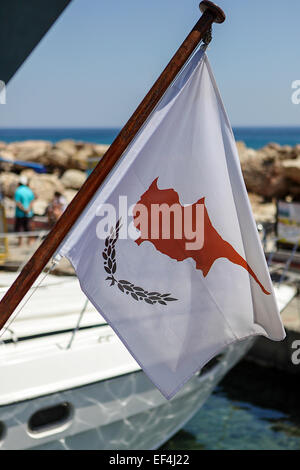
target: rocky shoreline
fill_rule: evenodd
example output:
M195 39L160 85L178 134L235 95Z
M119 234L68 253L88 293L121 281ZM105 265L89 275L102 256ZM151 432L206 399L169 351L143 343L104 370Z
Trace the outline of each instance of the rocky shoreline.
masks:
M99 160L104 154L109 146L82 142L78 142L73 140L63 140L54 144L48 141L40 140L29 140L25 141L9 143L0 142L0 156L7 161L0 163L0 185L4 200L6 211L8 217L13 217L14 213L14 205L13 198L19 179L19 175L26 175L30 186L34 192L36 197L33 208L36 215L44 215L48 205L53 198L55 190L61 192L65 197L68 203L70 202L87 177L86 171L90 160ZM39 164L45 166L47 172L40 174L31 169L22 168L21 162L30 162Z
M91 161L96 161L102 157L109 146L70 140L62 140L54 144L48 141L34 140L9 143L0 142L0 156L7 161L0 163L0 183L7 213L9 217L13 216L14 208L13 195L18 184L19 174L26 175L35 194L34 212L38 215L43 215L49 203L52 199L55 191L61 192L66 198L69 203L86 179L86 171L89 167ZM238 149L241 165L251 204L257 221L264 222L274 222L276 210L275 198L286 198L292 200L300 200L300 144L293 147L271 143L258 150L250 149L242 142L237 142ZM23 169L19 162L32 162L44 165L48 173L38 174L32 169Z

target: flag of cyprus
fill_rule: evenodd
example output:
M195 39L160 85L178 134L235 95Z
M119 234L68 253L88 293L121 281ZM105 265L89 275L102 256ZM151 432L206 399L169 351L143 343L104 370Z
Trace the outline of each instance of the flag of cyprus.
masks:
M285 335L274 296L272 285L245 188L233 134L205 53L198 51L169 89L120 161L100 188L59 249L59 254L68 258L74 266L83 291L116 333L145 372L166 398L172 397L192 375L229 344L256 335L263 335L276 341L284 339Z

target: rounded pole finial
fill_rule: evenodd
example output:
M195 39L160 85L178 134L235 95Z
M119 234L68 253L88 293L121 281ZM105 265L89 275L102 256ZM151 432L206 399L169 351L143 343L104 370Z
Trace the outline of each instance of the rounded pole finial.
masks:
M212 2L207 0L203 0L199 5L200 10L203 14L206 10L210 10L215 16L214 22L218 23L222 23L225 21L226 17L226 16L222 9Z

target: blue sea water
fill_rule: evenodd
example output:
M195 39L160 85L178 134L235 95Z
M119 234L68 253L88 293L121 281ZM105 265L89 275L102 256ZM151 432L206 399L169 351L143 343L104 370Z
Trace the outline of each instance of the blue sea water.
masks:
M7 129L0 129L0 140L6 142L10 142L28 140L47 140L54 143L63 139L73 139L78 141L89 142L100 144L111 144L118 133L120 129L116 128L78 128L74 129L70 128L60 128L56 129L52 128L50 129L46 128L34 129L35 128L27 129Z
M117 135L120 129L116 128L104 128L66 129L68 128L52 129L43 128L39 129L0 129L0 140L7 142L20 141L31 139L38 139L47 140L54 142L64 139L72 139L80 141L107 144L111 144L114 139ZM233 129L236 140L245 142L247 146L256 149L260 148L271 142L275 142L281 145L295 145L300 143L300 127L237 127Z
M258 127L260 128L252 127L238 127L233 129L235 137L237 141L244 141L247 146L256 149L260 148L266 145L271 142L277 143L281 145L289 145L294 146L300 143L300 127Z
M198 413L171 439L164 445L162 449L175 450L186 450L190 449L207 450L300 450L300 406L299 399L300 385L299 376L285 373L272 369L268 369L243 361L228 373Z

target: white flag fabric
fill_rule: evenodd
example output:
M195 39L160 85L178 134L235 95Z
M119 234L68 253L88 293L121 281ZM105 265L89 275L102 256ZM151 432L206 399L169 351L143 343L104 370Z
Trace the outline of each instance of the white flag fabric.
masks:
M253 335L262 335L277 341L284 339L285 334L277 307L271 281L244 184L234 138L205 52L198 51L164 96L148 121L83 213L57 252L70 260L76 271L83 291L113 329L145 372L166 398L171 398L192 375L229 344ZM155 220L147 215L142 229L142 206L149 210L162 205L168 208L175 205L178 210L177 216L170 211L169 232L162 235L162 211ZM194 232L186 234L184 225L177 224L177 229L182 228L182 236L175 234L175 226L181 213ZM110 206L115 208L115 218L108 215ZM200 208L197 219L196 206Z

